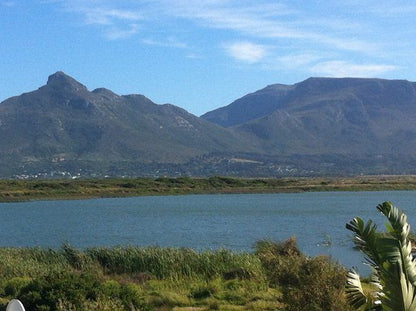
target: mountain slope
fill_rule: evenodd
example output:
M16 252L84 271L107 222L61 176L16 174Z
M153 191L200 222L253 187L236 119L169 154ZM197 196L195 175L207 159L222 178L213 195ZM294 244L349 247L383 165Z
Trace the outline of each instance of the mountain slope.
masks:
M72 163L76 161L87 161L99 163L130 161L137 163L181 163L194 157L214 152L224 152L246 148L240 146L241 141L230 131L201 119L173 105L158 105L141 95L120 96L106 89L97 89L91 92L83 85L62 72L57 72L49 77L47 84L35 91L11 98L0 103L0 158L2 162L21 167L35 163Z
M241 98L227 106L208 113L199 118L174 105L157 105L143 95L118 95L104 88L89 91L87 87L62 72L57 72L48 78L47 84L34 91L10 98L0 103L0 177L14 177L99 176L144 176L223 175L259 177L303 175L388 174L416 174L416 83L400 80L311 78L293 85L275 84Z
M201 118L225 127L229 127L249 121L266 115L282 107L281 106L287 96L293 88L293 86L279 84L275 84L267 87L254 93L245 96L235 101L229 105L207 113L201 116Z
M300 83L291 86L273 85L237 100L228 106L205 114L202 118L223 126L232 127L237 131L252 136L252 140L259 139L266 153L271 154L341 154L359 158L368 157L377 157L395 154L409 155L416 152L416 83L398 80L344 78L340 79L324 78L311 78Z

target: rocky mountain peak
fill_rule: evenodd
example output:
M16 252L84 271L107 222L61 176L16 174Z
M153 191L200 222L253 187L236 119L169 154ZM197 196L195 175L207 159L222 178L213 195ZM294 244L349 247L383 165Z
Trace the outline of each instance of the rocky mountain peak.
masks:
M85 91L87 90L86 86L85 86L63 72L62 71L58 71L48 77L47 86L56 89L63 89L75 91L81 91L79 90Z

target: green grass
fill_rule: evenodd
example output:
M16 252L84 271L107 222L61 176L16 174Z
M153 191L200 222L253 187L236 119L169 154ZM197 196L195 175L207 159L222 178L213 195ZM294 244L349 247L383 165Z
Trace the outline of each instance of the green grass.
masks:
M225 177L195 178L184 177L178 178L159 178L155 179L145 178L113 179L81 180L0 180L0 202L9 202L31 200L62 199L77 199L107 197L118 197L152 195L206 194L215 193L265 193L288 192L319 191L358 191L381 190L416 190L416 176L359 176L361 177L337 178L292 178L270 179L245 179Z
M282 243L264 241L259 243L255 252L251 253L223 250L199 252L185 248L162 248L152 247L144 248L129 246L124 247L77 249L65 244L58 250L35 248L0 248L0 310L4 310L8 301L13 298L19 298L28 310L190 310L344 310L350 310L346 304L343 294L343 287L345 280L345 270L337 264L324 257L308 258L299 251L293 239Z

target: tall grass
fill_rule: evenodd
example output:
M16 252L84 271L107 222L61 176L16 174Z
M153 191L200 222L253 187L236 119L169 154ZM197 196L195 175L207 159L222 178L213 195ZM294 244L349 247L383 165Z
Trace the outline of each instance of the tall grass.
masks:
M16 277L36 277L43 276L49 273L53 270L61 271L69 268L69 264L62 252L58 250L37 248L0 248L0 278L4 279Z
M344 269L324 257L308 258L298 250L295 239L280 243L265 241L259 242L254 253L237 253L225 249L199 252L186 248L133 247L135 246L92 248L81 250L65 243L60 249L22 248L0 248L0 311L5 309L7 302L13 298L21 299L29 310L152 310L172 310L179 307L184 308L197 307L203 310L281 310L292 311L303 310L348 311L340 287L344 280Z
M146 248L130 247L118 247L114 248L92 248L86 250L86 255L101 265L107 273L114 273L114 274L146 272L154 276L159 279L173 278L174 279L199 277L205 279L211 279L216 277L220 277L235 270L243 270L248 276L260 278L263 274L261 263L258 257L252 254L244 253L235 253L225 250L198 252L194 250L186 248L168 248L150 247Z

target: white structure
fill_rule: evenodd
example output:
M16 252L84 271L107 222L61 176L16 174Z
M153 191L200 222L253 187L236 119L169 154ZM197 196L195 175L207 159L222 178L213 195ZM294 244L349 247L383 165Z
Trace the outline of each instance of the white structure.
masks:
M14 299L10 301L7 306L6 311L25 311L25 309L23 305L19 300L15 299Z

